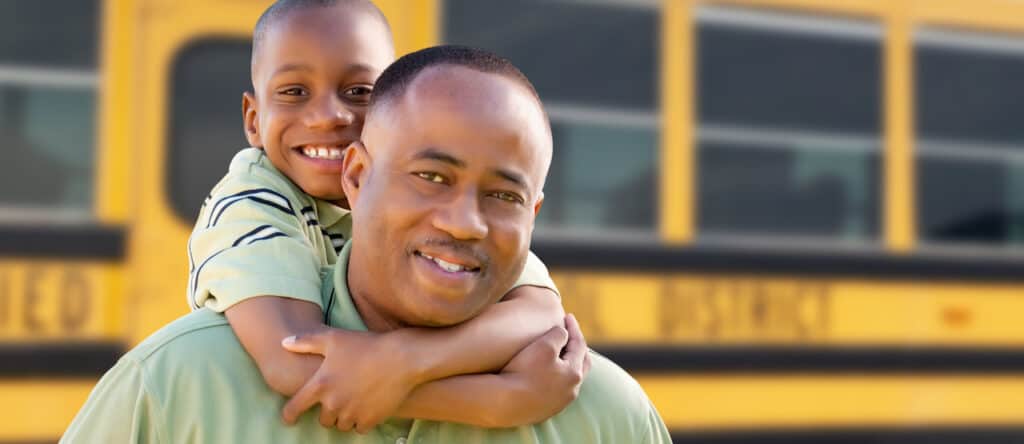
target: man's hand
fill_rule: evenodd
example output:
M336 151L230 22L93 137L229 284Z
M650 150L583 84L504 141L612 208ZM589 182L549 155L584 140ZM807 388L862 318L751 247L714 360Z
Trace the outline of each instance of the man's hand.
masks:
M514 389L505 405L513 410L504 412L501 423L512 425L535 423L548 419L562 410L578 396L581 384L589 370L591 365L587 345L574 316L570 314L565 317L565 328L554 327L521 351L504 368L499 376L508 380Z
M381 422L392 415L418 383L410 372L401 347L383 335L334 329L329 329L310 334L290 337L282 341L282 346L291 352L323 355L324 362L313 376L285 405L282 414L284 421L292 425L301 414L316 404L321 404L320 423L326 427L336 427L342 431L368 432Z

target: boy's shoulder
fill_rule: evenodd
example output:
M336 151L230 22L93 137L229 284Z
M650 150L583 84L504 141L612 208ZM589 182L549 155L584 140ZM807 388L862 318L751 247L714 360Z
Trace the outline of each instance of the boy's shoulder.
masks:
M203 203L204 212L220 203L230 202L234 197L251 196L261 196L269 202L279 204L281 207L291 209L296 206L295 210L313 205L314 199L304 192L280 171L272 166L262 149L249 147L241 150L232 157L226 173L210 191Z
M227 174L214 186L203 205L207 206L219 200L256 193L264 193L275 200L283 199L295 204L299 204L303 207L312 204L313 199L296 186L291 180L272 165L263 150L256 148L246 148L239 151L230 162Z

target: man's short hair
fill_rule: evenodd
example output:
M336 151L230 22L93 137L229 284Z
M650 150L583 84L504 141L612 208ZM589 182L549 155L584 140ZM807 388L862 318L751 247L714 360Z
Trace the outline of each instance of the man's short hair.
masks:
M476 48L456 45L441 45L426 48L403 56L390 65L376 81L369 106L371 113L377 108L401 97L412 82L421 72L430 67L445 65L465 67L480 72L501 75L522 85L540 102L539 96L529 79L509 60L488 51Z
M371 0L277 0L261 14L255 26L253 34L252 56L254 60L262 43L270 29L282 19L294 12L312 8L325 8L338 5L360 9L373 15L383 23L390 33L390 25L382 11Z

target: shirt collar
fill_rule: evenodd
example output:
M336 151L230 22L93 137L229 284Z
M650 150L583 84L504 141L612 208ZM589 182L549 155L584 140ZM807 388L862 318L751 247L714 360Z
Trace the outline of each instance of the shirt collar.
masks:
M320 199L314 199L317 207L317 215L321 226L326 228L332 226L349 213L349 211L339 206Z
M333 287L332 296L328 298L327 303L328 316L331 326L356 331L369 331L366 326L352 300L347 283L347 274L349 259L351 254L352 242L347 242L344 246L333 269L332 277L329 281Z

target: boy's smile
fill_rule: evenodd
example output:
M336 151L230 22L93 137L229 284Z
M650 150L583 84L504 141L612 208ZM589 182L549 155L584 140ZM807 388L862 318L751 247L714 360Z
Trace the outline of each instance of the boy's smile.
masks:
M389 28L377 16L359 9L340 7L326 7L295 11L270 28L253 58L252 75L254 93L245 93L243 100L243 115L247 137L251 145L263 148L272 164L306 193L320 199L341 203L345 198L340 181L344 148L359 138L375 80L394 58Z

